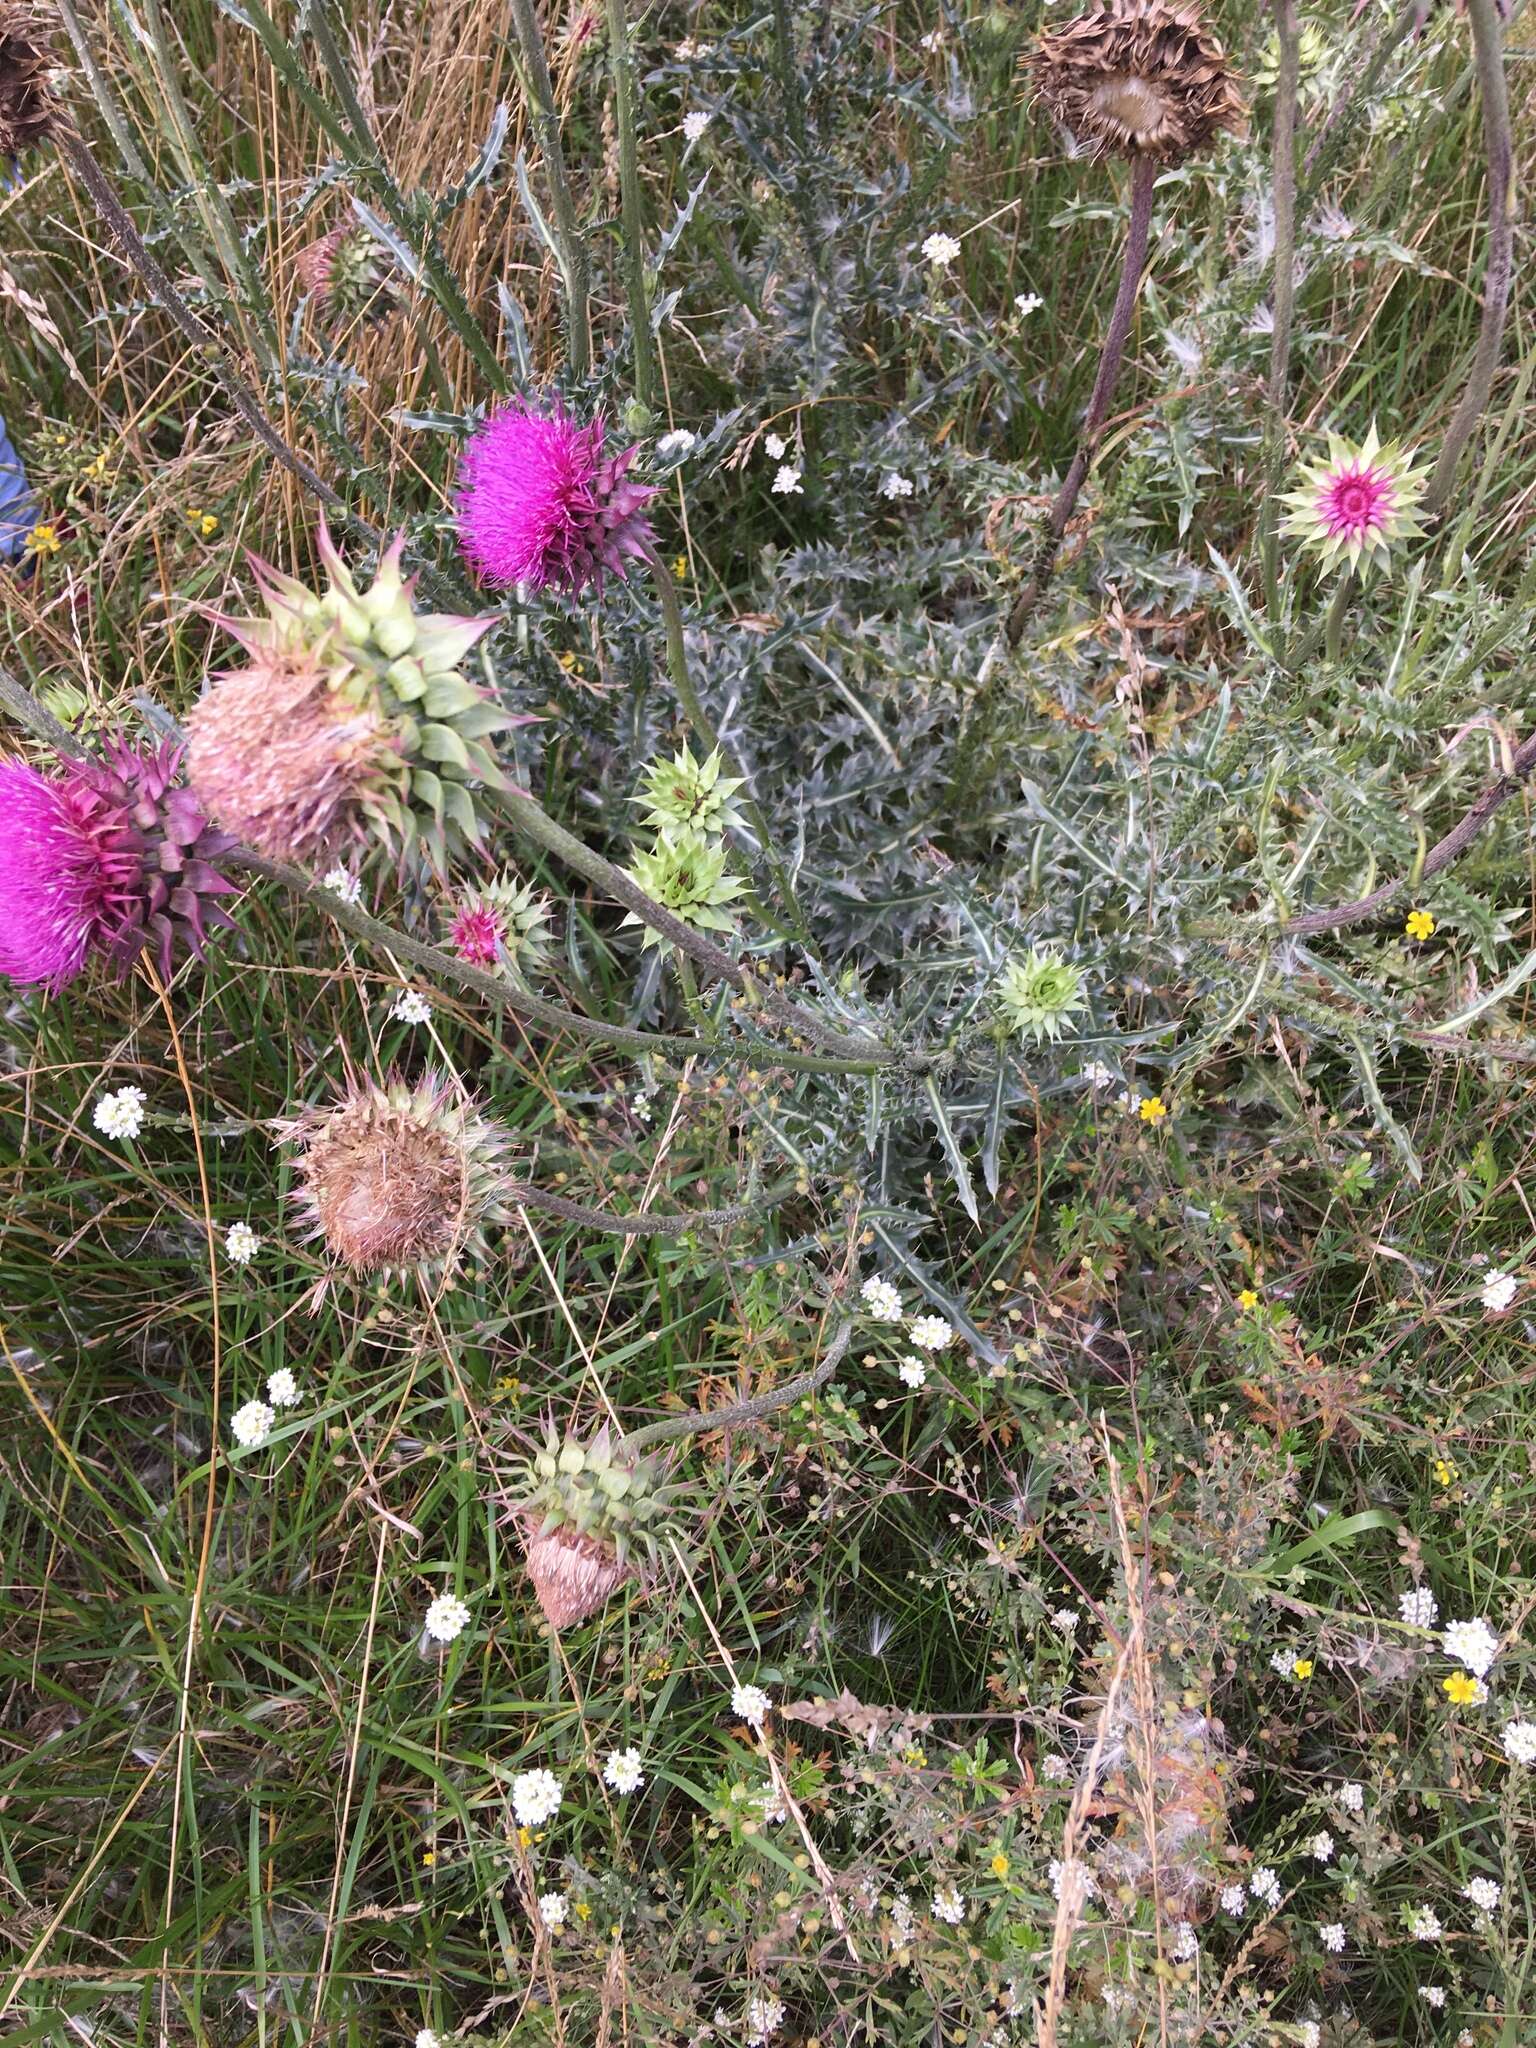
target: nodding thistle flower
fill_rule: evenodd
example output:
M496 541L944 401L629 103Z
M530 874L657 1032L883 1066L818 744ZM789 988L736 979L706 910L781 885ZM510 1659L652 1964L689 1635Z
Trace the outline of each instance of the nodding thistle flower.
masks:
M628 1456L612 1443L606 1426L588 1445L549 1432L542 1448L529 1459L517 1478L512 1510L522 1529L529 1577L545 1617L556 1632L586 1618L635 1576L636 1553L653 1560L663 1533L683 1498L682 1488L664 1486L657 1464Z
M414 1273L427 1278L441 1273L461 1256L485 1253L484 1225L505 1221L507 1132L461 1099L447 1078L430 1072L413 1084L392 1075L382 1087L369 1080L350 1081L337 1104L313 1108L277 1126L280 1137L297 1147L295 1205L313 1237L321 1239L332 1258L355 1273Z
M558 401L545 412L518 398L494 411L466 442L460 463L459 530L463 550L479 575L494 587L551 585L574 595L591 585L600 591L604 574L625 575L631 560L649 553L655 539L644 509L657 490L628 481L627 473L639 453L638 444L604 459L605 427L602 418L580 427Z
M370 588L360 591L321 523L317 545L328 579L322 594L252 557L267 615L250 619L216 617L250 654L249 666L219 676L189 718L189 778L218 821L271 858L316 859L374 834L391 846L418 842L439 872L460 844L478 844L484 831L473 796L474 785L508 786L485 738L513 722L480 687L464 679L459 666L494 620L418 613L413 604L414 580L400 577L403 535L385 550Z
M1429 469L1412 467L1412 451L1403 452L1395 442L1381 445L1374 420L1363 444L1356 445L1329 433L1327 459L1300 466L1301 488L1281 495L1289 508L1281 530L1300 540L1319 556L1323 567L1387 565L1393 544L1423 532L1416 514Z
M744 779L721 775L722 756L718 747L702 762L695 760L686 742L671 761L659 757L648 764L639 791L631 800L643 808L645 823L660 832L688 826L712 837L722 836L727 829L743 826L745 820L734 799Z
M50 80L55 65L41 9L25 0L0 0L0 171L31 148L43 145L56 131L65 117Z
M1198 6L1161 0L1106 0L1059 29L1043 32L1025 60L1050 115L1096 156L1150 157L1164 163L1178 163L1210 147L1219 132L1243 133L1246 110L1222 49L1207 29Z
M145 949L152 953L163 979L169 978L176 949L184 945L201 958L209 926L233 925L218 899L237 890L216 864L234 842L212 826L194 794L176 781L183 751L176 745L139 746L119 734L107 739L98 758L60 760L50 775L19 761L0 763L0 972L19 984L61 989L79 975L93 955L101 957L122 975Z
M1027 957L1009 959L995 988L995 1001L999 1019L1010 1033L1037 1042L1058 1039L1073 1017L1087 1008L1082 971L1052 951L1032 948Z
M317 310L330 322L382 318L396 302L387 287L382 248L373 235L359 225L344 224L334 228L299 250L293 263L303 290L311 297Z
M743 894L745 881L727 872L727 852L724 844L689 826L660 832L651 848L637 851L628 874L650 896L690 926L724 932L734 931L734 921L724 906ZM646 925L642 944L644 949L665 943L661 934ZM623 924L643 924L637 912L629 912Z
M477 966L512 971L527 976L540 970L546 964L553 938L551 904L547 895L512 875L503 874L461 897L455 907L449 938L459 957Z

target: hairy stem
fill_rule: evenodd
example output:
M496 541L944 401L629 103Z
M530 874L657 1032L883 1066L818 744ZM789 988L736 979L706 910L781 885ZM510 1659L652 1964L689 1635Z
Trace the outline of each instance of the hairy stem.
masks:
M1425 512L1437 513L1450 495L1459 461L1489 398L1500 360L1513 271L1512 146L1507 85L1503 57L1503 35L1495 0L1466 0L1481 99L1486 165L1488 224L1481 324L1466 387L1446 434L1424 496Z
M758 1219L782 1204L800 1185L797 1178L756 1202L672 1216L640 1212L628 1215L593 1209L568 1198L528 1184L517 1183L508 1190L508 1201L612 1234L627 1236L680 1236L696 1229L723 1229Z
M636 397L649 409L657 404L658 380L654 339L651 331L646 272L645 239L635 119L635 88L625 0L605 0L610 61L614 90L623 224L624 262L633 347Z
M585 238L580 227L563 151L560 117L540 27L532 0L512 0L512 17L525 71L525 81L549 183L566 307L567 356L571 373L579 379L587 376L590 360L589 304L590 266Z
M1299 68L1299 25L1296 0L1273 0L1280 49L1272 150L1274 225L1273 329L1268 382L1264 462L1267 483L1260 515L1261 561L1270 616L1278 617L1280 606L1277 523L1279 482L1285 456L1289 369L1294 303L1296 208L1296 120Z
M780 1387L712 1410L696 1410L652 1424L625 1435L617 1449L624 1455L634 1455L662 1442L754 1422L808 1397L831 1379L847 1350L853 1330L852 1321L843 1321L817 1366Z

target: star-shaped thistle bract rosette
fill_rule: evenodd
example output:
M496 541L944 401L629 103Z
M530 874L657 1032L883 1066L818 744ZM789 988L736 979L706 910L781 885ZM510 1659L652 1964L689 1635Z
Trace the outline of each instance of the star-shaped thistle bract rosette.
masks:
M1423 533L1417 512L1429 470L1412 465L1412 454L1393 442L1381 444L1374 421L1363 443L1358 446L1330 432L1327 458L1300 466L1301 487L1280 497L1289 508L1282 530L1316 552L1325 570L1344 564L1353 570L1365 565L1386 566L1395 543Z

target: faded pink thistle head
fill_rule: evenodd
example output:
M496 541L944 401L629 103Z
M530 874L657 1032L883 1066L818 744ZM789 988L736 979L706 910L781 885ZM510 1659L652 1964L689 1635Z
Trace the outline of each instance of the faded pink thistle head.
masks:
M497 587L553 585L574 595L591 583L600 589L604 574L625 575L630 559L646 554L655 540L644 509L656 490L625 480L638 449L631 447L605 461L603 420L579 427L559 403L544 413L517 399L493 412L465 444L460 465L459 530L464 553L484 580Z
M1374 421L1363 444L1356 446L1330 433L1327 460L1301 465L1301 488L1281 496L1290 508L1282 529L1307 544L1329 568L1345 562L1352 570L1364 562L1386 565L1394 543L1422 532L1415 510L1422 496L1427 469L1412 467L1411 453L1402 451L1396 443L1380 444Z
M494 911L482 903L470 902L458 912L451 930L451 942L460 957L473 965L494 966L499 958L502 939L501 924Z
M78 976L94 953L103 956L121 974L145 947L152 949L163 978L169 978L178 939L201 956L208 923L227 926L233 922L216 899L237 889L213 864L234 842L213 828L192 793L175 782L182 750L172 744L141 748L118 735L106 742L101 758L63 761L51 777L19 761L0 763L0 972L19 984L61 989Z

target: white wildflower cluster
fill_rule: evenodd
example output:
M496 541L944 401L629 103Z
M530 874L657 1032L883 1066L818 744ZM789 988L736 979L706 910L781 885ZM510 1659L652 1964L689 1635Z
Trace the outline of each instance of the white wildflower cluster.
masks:
M626 1796L642 1788L646 1782L640 1749L632 1747L623 1750L615 1750L609 1754L602 1774L604 1782L621 1796Z
M709 127L712 119L711 113L706 110L691 110L684 115L682 125L684 136L689 145L697 144Z
M1528 1719L1513 1719L1506 1724L1502 1733L1503 1746L1507 1757L1512 1762L1524 1766L1536 1765L1536 1721Z
M296 1376L291 1368L281 1367L270 1374L266 1383L267 1400L274 1409L294 1407L300 1405L301 1395Z
M746 2040L755 2048L767 2041L782 2027L787 2010L782 2000L766 1992L755 1992L748 1998L743 2017Z
M1403 1592L1399 1600L1399 1615L1404 1625L1422 1629L1433 1628L1440 1612L1435 1598L1428 1588L1416 1587Z
M884 1322L899 1322L904 1314L901 1296L894 1284L882 1276L872 1275L863 1282L860 1292L867 1311L874 1319Z
M1499 1653L1499 1638L1483 1618L1449 1623L1442 1636L1442 1647L1446 1655L1460 1663L1479 1680L1485 1679Z
M232 1434L237 1445L244 1449L256 1449L265 1444L270 1434L274 1420L273 1409L261 1400L253 1399L243 1404L232 1415L230 1425Z
M1483 1279L1480 1294L1482 1304L1490 1313L1501 1314L1507 1311L1513 1302L1519 1290L1519 1282L1516 1277L1495 1267L1489 1267Z
M934 231L927 236L921 246L921 254L931 265L940 270L948 268L961 254L961 243L944 231Z
M914 1355L906 1354L898 1361L897 1368L898 1377L907 1388L914 1390L919 1389L927 1383L927 1368L925 1362Z
M538 1900L538 1910L540 1921L547 1932L558 1932L566 1923L569 1911L569 1901L565 1894L553 1891L541 1895Z
M963 1923L966 1915L966 1900L956 1886L949 1885L940 1888L934 1893L931 1904L931 1911L934 1918L948 1925L959 1925Z
M880 495L888 500L911 498L915 488L912 479L899 472L892 471L885 475L880 488Z
M406 989L399 993L391 1006L389 1014L395 1020L411 1027L429 1023L432 1013L431 1004L418 990Z
M226 1236L225 1247L226 1256L232 1264L242 1268L251 1263L260 1250L262 1240L247 1222L240 1221L230 1226Z
M424 1630L426 1637L433 1642L446 1645L457 1639L469 1625L471 1618L470 1610L463 1600L452 1594L441 1594L432 1600L425 1612Z
M93 1119L96 1128L109 1138L120 1140L133 1140L139 1136L144 1122L145 1091L135 1086L127 1086L102 1095L95 1106Z
M779 495L803 495L802 470L794 465L782 464L777 468L771 488L773 493Z
M512 1781L511 1798L514 1817L521 1827L536 1827L554 1818L561 1804L563 1794L560 1780L547 1769L536 1768L516 1775Z
M908 1340L917 1349L935 1352L945 1349L953 1342L956 1333L948 1322L939 1316L927 1315L913 1319L908 1330Z
M361 878L344 866L337 866L328 870L322 877L322 886L348 905L356 905L361 901L362 887Z
M734 1688L731 1697L732 1712L760 1732L773 1704L770 1695L758 1686L751 1684L741 1684Z
M1483 1877L1474 1877L1463 1888L1463 1896L1479 1911L1490 1914L1497 1910L1502 1896L1502 1887L1496 1881Z

